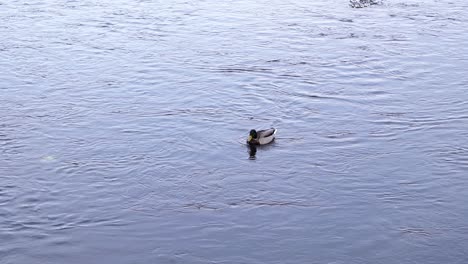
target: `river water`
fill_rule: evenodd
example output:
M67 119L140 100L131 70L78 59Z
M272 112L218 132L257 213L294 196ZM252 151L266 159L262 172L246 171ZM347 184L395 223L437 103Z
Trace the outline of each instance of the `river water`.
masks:
M0 1L0 264L61 263L224 263L228 264L255 263L384 263L468 263L468 110L468 2L464 0L388 0L379 5L358 9L350 8L346 0L274 0L126 1L122 0L42 1ZM254 160L245 144L250 128L278 128L277 140L272 144L258 149Z

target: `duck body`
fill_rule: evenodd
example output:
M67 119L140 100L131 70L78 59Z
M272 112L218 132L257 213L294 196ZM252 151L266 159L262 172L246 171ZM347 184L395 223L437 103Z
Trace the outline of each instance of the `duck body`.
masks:
M274 140L276 135L277 129L273 128L268 129L256 131L255 129L251 130L248 138L247 143L250 145L265 145L270 143Z

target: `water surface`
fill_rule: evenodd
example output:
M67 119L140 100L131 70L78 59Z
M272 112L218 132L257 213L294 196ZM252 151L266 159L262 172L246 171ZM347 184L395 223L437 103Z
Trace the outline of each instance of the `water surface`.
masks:
M468 178L468 45L468 3L462 0L384 1L384 4L361 9L350 8L347 1L329 0L306 1L248 0L213 1L125 1L121 0L39 1L0 1L0 264L43 263L361 263L466 263L468 259ZM251 128L279 128L276 143L259 149L253 161L244 142Z

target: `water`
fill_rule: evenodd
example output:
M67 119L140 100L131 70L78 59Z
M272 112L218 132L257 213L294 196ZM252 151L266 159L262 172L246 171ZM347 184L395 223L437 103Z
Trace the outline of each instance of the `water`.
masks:
M248 0L214 1L125 1L121 0L39 1L0 1L0 264L45 263L466 263L468 259L468 177L468 58L468 2L461 0L384 1L382 5L359 9L350 8L347 1L329 0L306 1ZM249 159L249 150L244 143L251 128L278 128L276 143L258 149L254 160Z

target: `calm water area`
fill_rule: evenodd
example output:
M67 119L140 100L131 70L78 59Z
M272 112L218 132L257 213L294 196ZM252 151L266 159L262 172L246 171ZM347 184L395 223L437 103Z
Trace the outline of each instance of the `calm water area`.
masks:
M0 264L192 263L197 264L343 264L354 263L391 264L395 263L468 264L468 0L386 0L381 4L359 9L351 8L347 0L79 0L0 1ZM245 143L250 129L278 128L276 142L258 148L254 159Z

